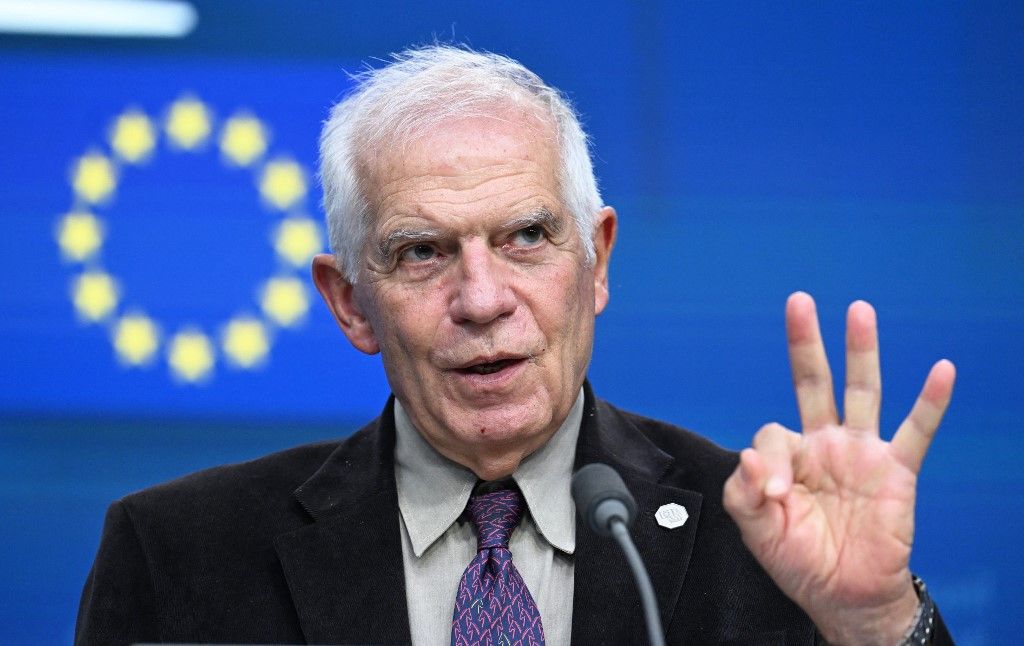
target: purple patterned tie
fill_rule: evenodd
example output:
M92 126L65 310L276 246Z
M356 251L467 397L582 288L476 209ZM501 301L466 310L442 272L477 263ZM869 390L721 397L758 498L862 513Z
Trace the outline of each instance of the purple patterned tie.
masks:
M478 534L478 552L465 571L459 585L453 617L451 646L544 646L544 635L539 611L522 578L512 561L512 555L508 548L510 535L519 522L523 512L524 502L520 491L507 489L471 496L467 509Z

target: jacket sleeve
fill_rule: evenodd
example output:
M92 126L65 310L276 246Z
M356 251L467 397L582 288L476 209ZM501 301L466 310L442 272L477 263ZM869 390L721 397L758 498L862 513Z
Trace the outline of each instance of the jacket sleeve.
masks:
M108 510L97 555L84 586L77 619L75 638L75 645L122 645L136 642L159 641L156 600L150 567L130 514L123 502L119 501L112 504Z
M936 608L934 628L931 639L932 646L954 646L954 641L945 624L937 608Z

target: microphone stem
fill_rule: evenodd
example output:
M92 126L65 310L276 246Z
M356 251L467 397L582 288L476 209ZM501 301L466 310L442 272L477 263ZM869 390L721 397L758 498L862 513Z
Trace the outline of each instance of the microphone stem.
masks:
M624 522L616 517L611 520L609 524L612 535L621 547L631 568L640 595L650 642L651 646L664 646L665 642L658 609L655 594L644 564L629 535L628 530Z

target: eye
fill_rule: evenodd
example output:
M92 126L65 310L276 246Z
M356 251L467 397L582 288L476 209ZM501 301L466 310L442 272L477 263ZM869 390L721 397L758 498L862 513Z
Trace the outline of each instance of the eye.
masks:
M402 262L417 263L433 260L437 255L437 251L431 244L420 243L411 246L402 251L400 258Z
M512 236L512 243L517 246L526 247L530 247L535 246L545 239L545 233L543 228L539 225L532 225L516 231Z

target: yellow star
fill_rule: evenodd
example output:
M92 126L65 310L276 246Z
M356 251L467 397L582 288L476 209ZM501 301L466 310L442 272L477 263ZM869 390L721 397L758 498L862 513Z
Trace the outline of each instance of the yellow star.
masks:
M170 341L168 352L168 362L174 376L186 382L197 383L208 377L214 365L214 348L208 337L200 331L193 329L186 329L176 334Z
M94 270L84 272L72 281L72 298L75 309L85 320L93 322L105 319L117 305L119 297L117 283L110 275L103 272Z
M276 229L274 235L274 246L277 254L295 266L300 267L307 265L315 254L323 248L323 244L320 233L320 229L316 222L308 218L295 217L284 219Z
M260 193L269 203L281 210L287 209L304 197L307 189L305 176L302 169L296 162L288 160L277 160L267 163L263 169L259 184Z
M258 319L243 316L231 320L225 328L223 336L223 350L228 359L234 364L242 368L252 368L263 362L267 357L270 345L269 334L266 326Z
M90 153L78 158L72 170L72 184L74 192L85 201L94 204L101 202L110 196L116 187L117 177L115 168L111 161L103 155L98 153Z
M155 130L148 116L139 110L131 109L120 115L113 125L111 133L111 147L124 160L131 163L137 163L147 158L154 148L156 140Z
M171 141L179 147L188 150L194 149L204 142L211 132L211 114L207 106L197 99L189 97L184 97L172 103L166 123L166 131Z
M64 257L69 260L76 261L83 261L93 255L102 245L104 236L103 226L100 220L90 213L86 212L72 212L65 215L60 221L57 228L57 241Z
M159 345L159 329L153 320L143 314L130 314L122 317L117 321L112 332L112 340L119 359L127 365L138 366L150 363L154 358Z
M263 155L267 147L269 134L261 122L255 117L242 113L228 119L222 131L220 139L220 146L222 154L230 161L239 166L247 166Z
M308 309L308 301L305 288L300 280L293 278L274 278L266 282L261 295L261 306L266 315L278 324L286 327L295 324L305 315Z

